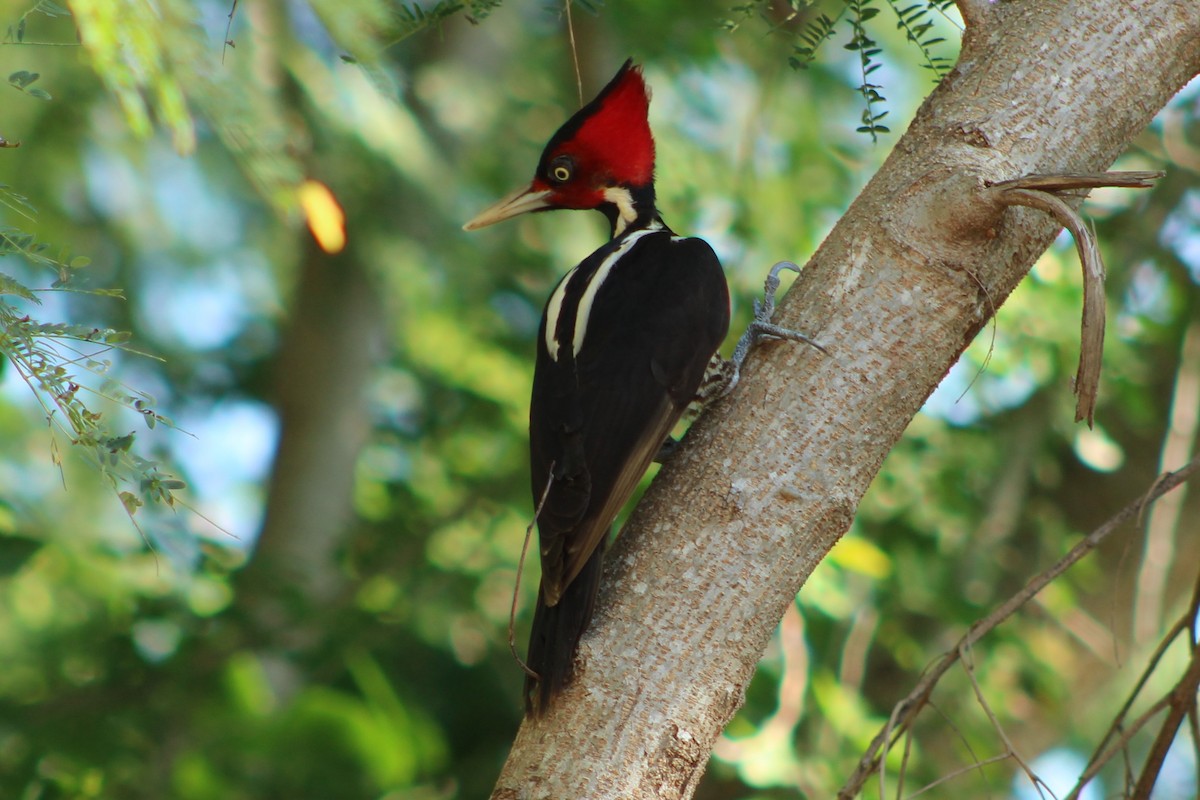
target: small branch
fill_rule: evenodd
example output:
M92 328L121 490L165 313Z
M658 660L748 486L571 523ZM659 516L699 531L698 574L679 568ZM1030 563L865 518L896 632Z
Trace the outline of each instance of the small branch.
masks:
M1080 358L1073 389L1077 393L1076 422L1086 419L1088 426L1092 428L1102 362L1105 320L1104 267L1094 236L1078 212L1054 193L1107 187L1146 188L1152 186L1152 181L1165 173L1159 172L1136 171L1084 174L1033 175L994 184L990 190L1003 205L1030 207L1048 213L1073 234L1083 270L1083 305Z
M1124 726L1126 717L1156 668L1161 659L1179 634L1187 629L1188 618L1183 618L1166 633L1149 659L1146 667L1115 717L1104 737L1100 741L1084 775L1089 780L1112 756L1120 748L1116 746L1109 748L1108 744ZM1131 732L1125 732L1118 741L1118 745L1122 745ZM1081 776L1079 786L1080 790L1085 782Z
M239 0L233 0L229 12L227 16L228 20L223 45L221 59L223 65L226 52L228 48L235 45L231 36L231 31L234 18L236 13Z
M1098 188L1152 188L1154 181L1165 176L1164 171L1114 171L1102 173L1085 173L1037 174L991 184L991 189L1000 190L1018 188L1050 192L1078 190L1088 191Z
M1156 669L1163 656L1179 635L1187 632L1194 651L1197 645L1194 633L1200 608L1200 574L1198 574L1188 609L1162 637L1143 672L1097 747L1085 770L1065 800L1078 800L1083 790L1108 762L1119 753L1124 754L1127 794L1132 792L1132 769L1129 763L1128 743L1150 720L1165 708L1171 706L1175 690L1158 700L1127 728L1125 720L1132 706ZM1191 702L1186 710L1193 729L1193 743L1200 741L1200 737L1196 736L1196 706ZM1110 745L1119 730L1122 734Z
M1128 728L1102 753L1097 754L1064 800L1078 800L1083 790L1110 760L1119 752L1123 752L1133 737L1143 729L1147 723L1161 712L1168 704L1168 697L1163 697L1158 700L1130 724Z
M1190 635L1191 661L1188 670L1176 685L1163 699L1168 705L1170 710L1151 748L1131 797L1137 800L1148 800L1166 757L1186 716L1191 721L1194 747L1197 721L1197 692L1200 687L1200 647L1195 634L1197 619L1200 614L1200 575L1198 575L1187 613L1179 622Z
M1088 426L1092 427L1102 361L1105 319L1104 267L1094 236L1076 211L1059 197L1048 192L1017 188L1003 189L1000 199L1004 204L1031 207L1050 214L1072 233L1078 250L1083 272L1083 307L1079 366L1073 382L1077 398L1075 422L1086 419Z
M906 796L905 800L911 800L933 789L962 775L982 768L991 764L998 763L1008 760L1011 756L1007 753L1002 753L957 769L940 777L914 792Z
M521 658L516 649L514 629L522 573L532 533L542 512L554 479L555 463L552 459L548 471L548 476L545 488L541 495L533 517L526 529L518 565L511 603L508 627L508 642L511 654L526 675L536 680L540 680L540 675L527 665L525 660Z
M1 41L0 45L11 46L25 46L48 47L81 47L80 42L66 42L44 41L25 40L23 41Z
M1195 707L1197 691L1200 686L1200 648L1193 648L1191 662L1188 670L1165 699L1170 709L1153 743L1131 797L1132 800L1148 800L1159 775L1168 752L1186 715Z
M1026 761L1017 751L1014 745L985 699L982 689L976 680L974 666L971 662L970 644L960 642L958 656L960 662L964 664L964 670L971 684L978 703L990 721L994 730L1004 744L1007 755L1015 761L1041 796L1043 787L1050 789Z
M581 72L571 10L571 0L565 0L564 4L568 35L575 75L580 105L581 109L585 103L584 98Z
M963 648L969 648L1028 602L1050 583L1090 552L1128 521L1136 518L1147 503L1152 502L1200 471L1200 455L1179 469L1157 479L1145 495L1130 503L1073 547L1064 557L1030 581L1025 587L972 626L953 648L945 653L933 668L925 674L909 694L896 705L884 728L873 740L853 773L838 793L839 800L850 800L858 795L868 779L879 767L887 750L902 733L909 728L929 699L942 676L956 663Z

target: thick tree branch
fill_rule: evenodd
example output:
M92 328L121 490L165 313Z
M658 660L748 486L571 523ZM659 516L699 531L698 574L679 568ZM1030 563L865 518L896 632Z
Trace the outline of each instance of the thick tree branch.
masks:
M780 306L777 323L813 334L830 354L789 343L771 345L749 360L737 392L702 416L642 501L611 554L595 623L581 644L576 679L544 717L523 724L493 795L498 798L686 798L692 795L721 729L735 712L774 627L808 575L849 526L858 503L887 453L945 373L1058 232L1059 225L1041 212L1004 206L987 187L1029 174L1101 173L1200 66L1200 5L1191 0L1016 0L989 6L987 24L967 34L959 63L926 102L882 168L819 249Z

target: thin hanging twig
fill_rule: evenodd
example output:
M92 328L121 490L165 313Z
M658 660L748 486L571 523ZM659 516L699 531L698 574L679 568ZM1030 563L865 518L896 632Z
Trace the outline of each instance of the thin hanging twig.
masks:
M575 73L580 106L584 106L584 99L581 72L574 31L571 8L572 0L564 0L569 41Z
M536 680L540 680L540 675L525 663L516 650L514 629L519 590L523 568L533 530L536 525L544 506L554 479L553 474L555 462L551 460L549 468L549 474L545 488L540 498L533 517L526 529L522 548L518 564L517 573L510 608L510 614L508 626L508 644L513 658L527 675Z
M221 63L224 64L225 54L229 47L235 46L231 34L231 30L234 17L236 13L239 0L233 0L229 13L227 16L228 20L222 50Z

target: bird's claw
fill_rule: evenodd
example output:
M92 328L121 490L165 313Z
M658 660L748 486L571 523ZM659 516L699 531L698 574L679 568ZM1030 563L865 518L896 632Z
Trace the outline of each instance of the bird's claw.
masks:
M766 339L783 339L803 342L825 353L829 352L823 346L805 334L778 326L771 322L775 309L775 295L780 285L779 273L785 269L799 273L801 269L791 261L780 261L773 266L764 282L764 295L762 301L754 300L754 318L740 337L730 360L732 373L720 396L724 396L732 392L739 380L741 367L749 353L757 344Z
M773 314L775 306L775 295L781 283L779 273L785 269L795 272L799 275L800 269L794 262L786 261L780 261L773 266L764 282L764 298L762 303L755 299L754 304L756 320L764 314L768 321Z
M823 353L828 354L827 349L813 339L802 333L795 331L770 323L756 320L749 325L747 331L752 338L751 348L765 339L783 339L803 342L819 350Z

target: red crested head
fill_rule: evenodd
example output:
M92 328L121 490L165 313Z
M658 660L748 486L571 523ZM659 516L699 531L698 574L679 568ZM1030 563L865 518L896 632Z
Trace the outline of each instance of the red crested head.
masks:
M564 124L545 147L534 181L544 183L543 188L561 188L567 195L614 186L640 188L652 184L655 155L654 143L648 120L649 94L640 68L627 61L599 95ZM568 167L571 177L563 181L564 172L555 168L561 165Z
M642 216L655 215L653 187L655 148L648 120L649 93L640 68L628 60L598 96L572 116L554 135L545 148L531 184L484 211L465 226L469 231L525 212L557 209L599 209L608 216L616 235Z

